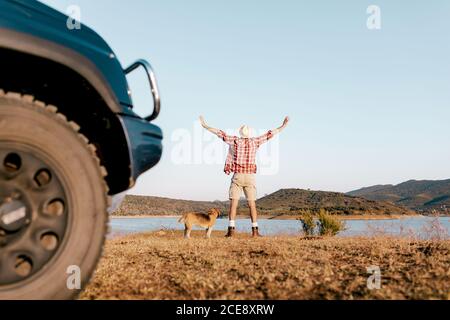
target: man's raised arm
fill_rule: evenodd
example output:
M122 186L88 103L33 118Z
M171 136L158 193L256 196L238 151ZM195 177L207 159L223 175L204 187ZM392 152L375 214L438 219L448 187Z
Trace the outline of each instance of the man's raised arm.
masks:
M285 118L282 125L279 127L275 129L269 131L265 134L256 138L256 139L258 146L262 145L263 144L285 129L290 119L288 118L290 117L285 117Z
M203 116L200 116L199 119L201 123L202 127L214 134L218 135L219 137L221 130L208 126L205 121Z
M224 131L214 128L211 127L207 125L202 115L199 118L202 126L207 130L216 135L226 143L230 145L233 144L236 139L236 137L234 136L228 136Z
M274 135L279 133L286 128L286 127L290 120L289 117L286 116L284 120L282 125L279 127L273 130L272 129L272 134Z

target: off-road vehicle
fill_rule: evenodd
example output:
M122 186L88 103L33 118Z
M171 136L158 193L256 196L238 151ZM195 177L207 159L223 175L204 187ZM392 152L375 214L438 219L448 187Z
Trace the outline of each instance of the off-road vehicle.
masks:
M101 255L108 224L108 213L113 198L132 187L139 176L159 162L162 151L162 131L150 122L158 116L160 109L160 100L155 77L150 65L141 59L124 70L108 44L91 29L81 23L80 28L69 28L67 16L37 1L31 0L0 0L0 299L65 299L75 297L89 280ZM134 112L126 75L139 67L145 68L153 96L153 105L149 116L143 119Z

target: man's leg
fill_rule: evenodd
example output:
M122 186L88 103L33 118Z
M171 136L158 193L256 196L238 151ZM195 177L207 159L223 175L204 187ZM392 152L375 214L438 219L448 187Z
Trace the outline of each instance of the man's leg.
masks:
M232 179L229 192L230 203L229 214L229 223L228 232L225 237L231 237L234 235L235 227L235 221L237 213L237 208L239 203L239 199L242 191L242 189L240 185L240 179L239 181L240 176L239 174L235 174Z
M238 199L231 199L230 202L229 219L231 221L235 221L236 218L238 205L239 201Z
M227 235L226 233L226 237L232 237L234 236L235 228L235 221L237 213L237 209L239 201L238 199L230 199L229 221L229 225Z
M259 229L257 219L257 214L256 201L254 200L248 200L249 210L250 208L250 213L252 224L252 236L255 237L261 237L261 235L259 233Z
M252 224L258 223L257 222L257 214L256 201L254 200L248 200L249 210L250 208L250 213Z
M256 196L256 186L255 175L251 174L246 176L246 181L244 189L249 207L250 214L252 223L252 236L255 237L260 237L257 219Z

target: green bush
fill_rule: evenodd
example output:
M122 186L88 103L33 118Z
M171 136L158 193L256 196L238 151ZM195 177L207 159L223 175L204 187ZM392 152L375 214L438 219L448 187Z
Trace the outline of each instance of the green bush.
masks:
M319 230L318 231L320 236L334 236L338 234L340 232L345 230L345 223L337 218L336 216L332 215L331 215L326 211L323 209L321 209L318 216L318 226Z
M313 215L309 212L304 212L306 213L302 213L301 217L298 219L301 221L302 225L303 232L305 236L313 236L315 231L316 223L315 223Z

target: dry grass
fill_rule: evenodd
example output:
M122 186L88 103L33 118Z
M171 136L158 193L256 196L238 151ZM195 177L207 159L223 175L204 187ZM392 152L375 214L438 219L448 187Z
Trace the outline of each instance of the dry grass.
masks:
M213 233L213 238L208 240L201 238L204 233L193 232L193 240L182 239L181 232L161 231L108 240L104 256L92 281L82 295L81 299L450 299L450 241L417 241L384 237L372 238L336 238L305 240L298 237L272 237L253 239L244 234L234 239L224 239L222 232ZM366 284L368 275L365 268L377 264L381 269L382 285L380 290L368 290Z

